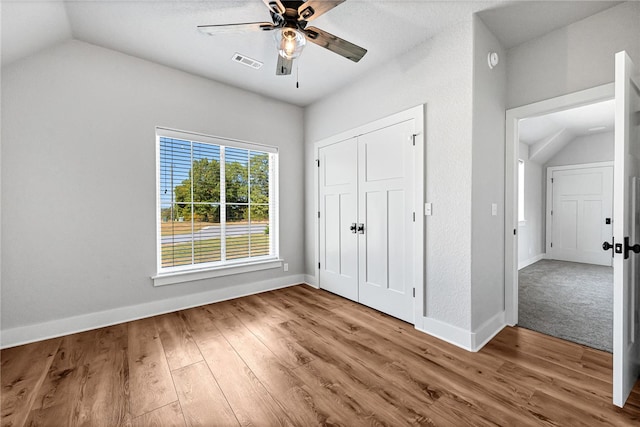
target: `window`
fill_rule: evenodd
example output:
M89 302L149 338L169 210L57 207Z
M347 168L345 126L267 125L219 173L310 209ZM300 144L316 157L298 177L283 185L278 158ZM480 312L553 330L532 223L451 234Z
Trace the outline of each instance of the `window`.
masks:
M518 162L518 222L525 222L525 208L524 204L525 196L525 165L523 160L519 159Z
M240 266L278 259L277 231L277 148L166 129L157 128L158 188L158 208L157 213L158 235L158 276L205 270L219 270L225 267Z

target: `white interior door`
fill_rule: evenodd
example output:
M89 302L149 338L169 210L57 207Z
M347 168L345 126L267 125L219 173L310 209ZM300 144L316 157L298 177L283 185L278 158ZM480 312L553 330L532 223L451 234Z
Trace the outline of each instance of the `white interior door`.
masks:
M614 271L613 346L613 400L615 405L623 406L638 377L640 358L640 338L636 322L638 311L637 295L639 283L637 264L639 255L626 249L627 244L631 246L640 242L638 222L638 207L634 204L636 191L634 184L640 171L640 82L638 78L638 70L624 51L615 56L615 106L616 110L615 125L614 198L614 226L615 254L613 263Z
M552 177L551 235L550 250L551 259L610 266L612 262L611 254L602 250L602 242L610 239L612 235L612 226L610 220L608 225L606 220L612 217L613 167L591 167L560 170L553 170Z
M324 147L319 149L320 170L319 175L319 190L320 216L319 220L320 252L319 282L321 288L358 302L358 257L357 236L355 229L351 231L351 226L357 222L358 215L357 210L357 160L357 139L354 138Z
M359 190L359 223L364 227L359 232L359 302L411 323L414 323L413 296L414 231L414 166L413 143L414 125L413 121L407 121L362 135L358 138L359 174L358 184Z

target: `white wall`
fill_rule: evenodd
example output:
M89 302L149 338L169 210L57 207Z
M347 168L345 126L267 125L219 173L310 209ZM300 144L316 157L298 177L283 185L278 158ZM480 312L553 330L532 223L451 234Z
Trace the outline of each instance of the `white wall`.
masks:
M70 41L2 68L2 278L2 330L106 311L102 319L112 320L108 311L161 300L166 308L189 295L196 295L188 301L203 303L213 289L230 288L226 295L233 295L235 286L266 280L276 284L298 279L303 271L303 195L302 176L303 144L302 109L109 50L77 41ZM288 274L279 269L154 288L150 278L156 269L155 129L157 125L274 145L280 148L280 253L289 265ZM288 125L275 128L286 116Z
M505 54L501 44L478 17L474 17L473 48L473 133L472 156L472 252L471 256L472 330L477 332L487 322L504 311L504 183L506 73ZM488 68L487 57L489 52L497 52L502 61L493 69ZM497 216L492 216L492 204L497 204Z
M611 8L578 22L552 32L546 35L510 49L507 54L507 83L508 87L507 108L512 108L612 82L614 78L614 54L625 49L636 63L640 63L640 2L631 1Z
M519 158L524 161L525 177L524 223L519 224L518 229L518 263L520 268L540 258L544 253L544 206L545 196L543 192L543 167L538 163L529 159L529 146L523 143L519 143Z
M308 107L305 111L305 219L306 273L314 275L316 263L314 256L317 242L314 230L314 199L313 177L315 172L313 144L325 138L421 104L426 104L426 164L426 201L433 203L433 216L426 218L426 313L429 318L467 330L471 327L470 289L471 275L471 157L472 49L472 24L470 20L448 30L365 76L359 81Z
M528 152L529 147L523 143L519 143L519 158L525 161L525 223L518 226L518 259L519 269L536 260L545 253L546 231L546 171L548 167L591 163L606 161L613 161L613 131L584 136L575 137L562 149L543 165L529 159Z
M609 132L599 133L591 135L580 136L573 139L561 150L545 164L545 168L552 166L558 166L593 163L595 162L614 161L614 131Z

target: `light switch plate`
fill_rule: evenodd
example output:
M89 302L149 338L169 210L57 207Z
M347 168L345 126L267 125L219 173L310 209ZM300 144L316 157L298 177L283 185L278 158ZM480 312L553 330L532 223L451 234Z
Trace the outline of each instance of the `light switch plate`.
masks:
M491 212L492 216L497 216L497 203L492 203L491 208Z
M425 216L431 216L432 214L432 203L425 203Z

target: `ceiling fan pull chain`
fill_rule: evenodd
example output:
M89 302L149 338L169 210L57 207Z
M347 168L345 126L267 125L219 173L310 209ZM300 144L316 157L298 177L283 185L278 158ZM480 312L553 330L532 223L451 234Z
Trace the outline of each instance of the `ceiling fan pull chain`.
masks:
M300 89L299 88L299 63L296 63L296 88Z

